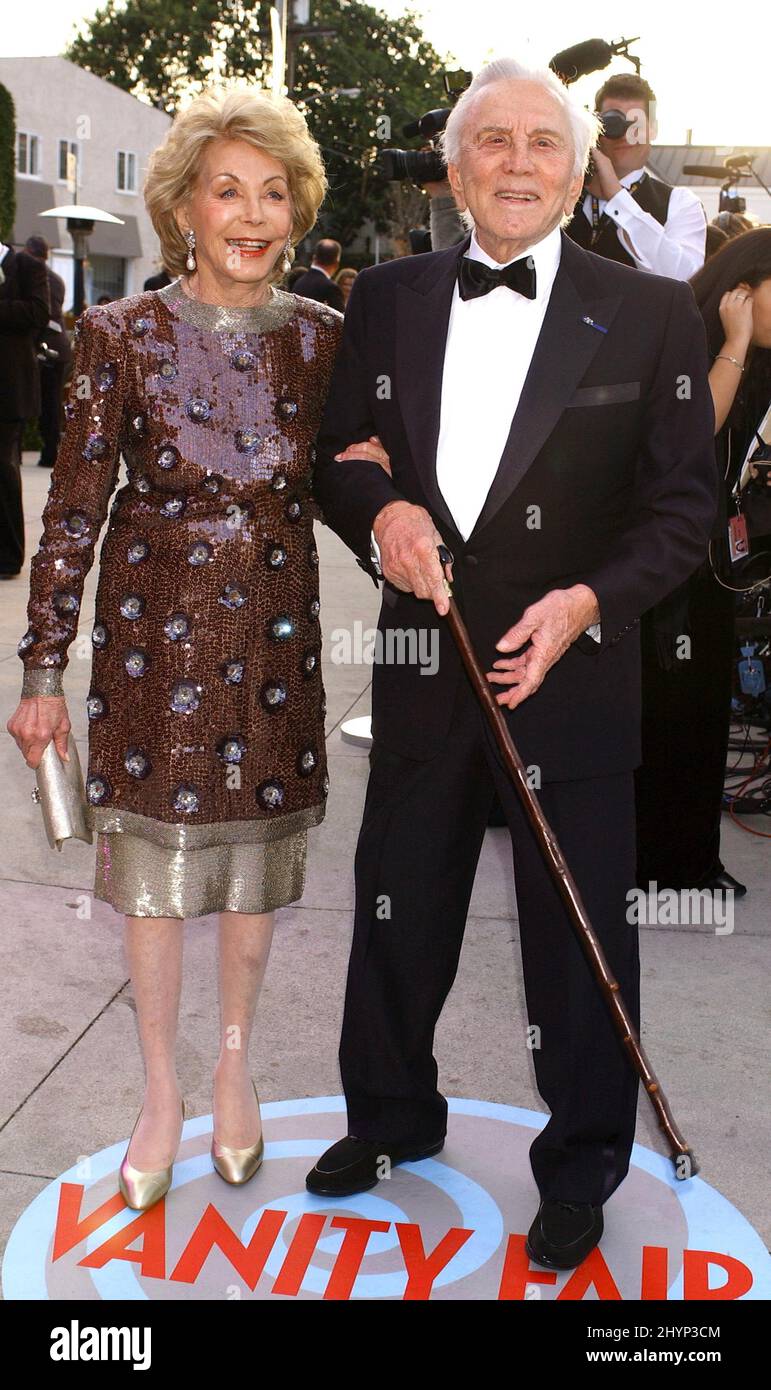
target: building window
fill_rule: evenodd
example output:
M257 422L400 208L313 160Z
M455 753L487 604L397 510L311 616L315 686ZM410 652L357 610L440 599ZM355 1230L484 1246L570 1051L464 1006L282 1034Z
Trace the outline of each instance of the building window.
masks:
M89 255L86 291L89 304L96 304L100 296L107 294L112 299L122 298L125 294L126 272L126 263L125 258L100 255Z
M136 193L136 155L131 152L120 150L117 153L117 178L116 183L117 191Z
M68 182L68 155L72 155L77 162L79 159L79 152L77 142L64 139L60 139L58 143L58 181L64 183Z
M29 132L18 130L17 135L17 143L16 164L17 174L38 178L40 165L40 144L38 136Z

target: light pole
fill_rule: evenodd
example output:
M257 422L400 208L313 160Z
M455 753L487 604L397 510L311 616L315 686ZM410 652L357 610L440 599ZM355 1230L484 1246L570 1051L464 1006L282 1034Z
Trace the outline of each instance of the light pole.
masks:
M84 264L88 251L88 238L97 222L124 225L124 220L97 208L75 204L57 207L42 212L39 216L66 219L68 231L72 237L74 260L73 310L76 320L80 315L85 307Z

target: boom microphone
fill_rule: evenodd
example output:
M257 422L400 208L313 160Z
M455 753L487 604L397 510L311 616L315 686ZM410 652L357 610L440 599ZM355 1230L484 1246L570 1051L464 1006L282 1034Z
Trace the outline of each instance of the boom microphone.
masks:
M629 56L626 51L630 43L636 42L637 38L621 40L617 43L608 43L600 39L587 40L557 54L551 60L549 66L567 85L583 76L606 67L615 55Z

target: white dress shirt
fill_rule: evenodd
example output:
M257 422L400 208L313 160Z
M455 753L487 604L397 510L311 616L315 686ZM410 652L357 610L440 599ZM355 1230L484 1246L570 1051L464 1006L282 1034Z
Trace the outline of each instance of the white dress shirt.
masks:
M609 200L598 198L600 217L604 212L617 224L620 243L633 258L638 269L681 280L689 279L705 263L706 218L702 203L688 187L674 187L671 192L666 222L663 226L637 203L628 187L643 175L644 167L631 172L620 179L623 188ZM584 213L591 226L592 220L592 197L587 193L583 203Z
M481 511L498 468L542 324L561 255L561 232L556 226L539 242L521 251L514 260L533 256L536 276L536 298L532 301L502 285L479 297L463 301L456 282L449 319L442 379L440 424L436 460L437 482L460 534L467 540ZM496 269L499 264L480 247L473 232L467 256Z
M561 253L561 231L557 225L541 240L517 253L515 261L531 255L535 264L536 298L532 300L502 285L477 298L462 301L456 280L450 314L444 358L436 465L437 482L460 534L467 541L481 512L498 468L547 308ZM481 248L473 231L467 255L495 269L512 262L498 263ZM379 565L379 548L372 532L372 552ZM600 624L594 624L587 631L599 641Z

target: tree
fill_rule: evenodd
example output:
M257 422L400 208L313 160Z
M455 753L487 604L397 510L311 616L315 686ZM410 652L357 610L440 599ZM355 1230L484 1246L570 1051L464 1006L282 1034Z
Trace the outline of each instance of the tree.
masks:
M15 176L16 154L15 148L16 140L15 107L11 93L4 85L0 84L0 241L9 242L14 226L16 210Z
M401 125L444 101L441 74L446 64L423 37L414 15L391 19L362 0L313 0L311 27L334 32L297 38L294 53L292 98L303 110L323 153L331 189L319 218L321 229L346 244L369 217L380 232L402 224L398 204L412 210L415 199L402 197L394 202L393 189L376 174L372 162L377 151L391 144L404 145ZM149 0L130 0L123 6L108 0L70 44L66 57L127 91L173 114L191 96L215 80L246 80L268 85L271 60L269 5L258 0ZM358 89L358 95L344 95L340 90Z

